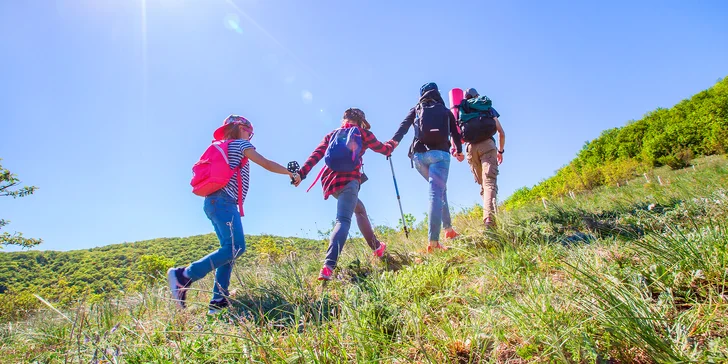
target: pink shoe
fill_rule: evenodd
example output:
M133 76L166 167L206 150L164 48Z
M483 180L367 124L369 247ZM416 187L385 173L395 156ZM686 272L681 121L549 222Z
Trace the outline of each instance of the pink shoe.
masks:
M323 281L328 281L330 280L333 273L332 269L328 266L324 265L320 271L319 275L318 280Z
M384 242L380 242L380 247L372 252L375 257L382 258L386 250L386 245Z
M450 229L445 232L445 237L448 239L454 239L459 236L461 235L454 230L455 229Z

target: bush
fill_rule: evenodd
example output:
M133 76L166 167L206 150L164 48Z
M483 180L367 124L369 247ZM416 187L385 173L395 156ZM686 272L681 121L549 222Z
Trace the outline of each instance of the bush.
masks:
M642 119L630 122L624 127L605 130L597 139L586 142L575 158L567 165L557 171L555 175L540 182L532 188L520 189L505 201L504 205L510 208L544 197L549 198L566 194L570 191L590 190L606 184L615 184L630 178L644 166L655 167L666 165L673 169L687 168L694 156L725 153L728 137L728 76L710 88L682 101L670 109L659 108L645 115Z
M143 280L148 283L152 283L166 272L170 268L174 266L174 261L168 258L162 256L151 254L153 255L144 255L140 257L137 267L139 271L143 274Z
M8 291L5 293L0 295L0 321L16 321L28 316L31 313L36 311L40 305L40 301L31 293L27 291L21 292L16 292Z

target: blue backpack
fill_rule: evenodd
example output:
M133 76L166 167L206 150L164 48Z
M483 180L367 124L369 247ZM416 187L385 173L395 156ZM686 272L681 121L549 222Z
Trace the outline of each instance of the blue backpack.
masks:
M324 160L326 165L332 170L336 172L349 172L353 171L361 164L362 146L363 145L361 132L358 127L338 128L332 135L329 141L329 145L325 153Z

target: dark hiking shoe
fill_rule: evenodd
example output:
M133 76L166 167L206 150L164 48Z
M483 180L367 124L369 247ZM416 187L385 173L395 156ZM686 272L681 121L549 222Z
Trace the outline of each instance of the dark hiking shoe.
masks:
M185 268L183 266L179 268L170 268L167 273L169 287L171 292L172 298L180 308L185 308L185 303L187 290L191 283L191 279L185 277L183 273Z
M209 306L208 315L215 315L219 313L223 310L229 307L230 305L229 301L225 298L221 298L223 299L216 300L212 300L210 301Z

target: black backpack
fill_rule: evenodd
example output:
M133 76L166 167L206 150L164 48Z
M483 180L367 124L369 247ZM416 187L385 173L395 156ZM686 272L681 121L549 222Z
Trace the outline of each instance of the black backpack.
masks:
M417 104L415 108L416 113L415 122L415 138L421 143L428 147L433 147L444 144L449 144L450 127L449 118L450 111L444 104L428 99L422 102Z
M463 100L459 107L459 123L464 141L472 144L481 142L494 136L497 131L497 125L490 106L490 100L483 96L470 102ZM482 108L479 102L482 97L488 101Z

